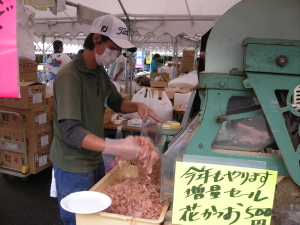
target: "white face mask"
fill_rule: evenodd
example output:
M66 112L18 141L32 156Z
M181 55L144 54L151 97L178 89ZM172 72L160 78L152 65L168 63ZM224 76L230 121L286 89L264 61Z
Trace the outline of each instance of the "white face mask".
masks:
M98 65L102 65L103 66L108 65L112 63L117 59L118 51L119 50L112 50L108 49L104 44L105 50L102 55L97 54L96 51L96 46L95 49L95 55L96 61Z

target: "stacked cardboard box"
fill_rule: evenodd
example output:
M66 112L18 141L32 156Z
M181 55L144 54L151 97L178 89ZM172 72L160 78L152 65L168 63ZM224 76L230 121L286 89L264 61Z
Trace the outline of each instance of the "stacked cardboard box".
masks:
M168 87L169 77L169 73L150 73L150 86L152 87L159 88ZM157 80L152 80L159 76L160 78L161 76L161 80L155 81Z
M52 165L49 158L50 152L50 148L53 136L53 130L50 124L51 115L50 106L46 104L46 95L45 93L46 85L40 83L28 82L20 82L20 86L21 98L5 98L0 101L1 106L0 110L5 111L12 112L16 114L6 113L1 113L0 138L12 141L20 142L24 142L24 134L22 122L18 115L21 117L24 123L25 129L29 173L34 174ZM13 169L22 170L22 167L25 166L25 154L2 149L1 152L2 166ZM12 150L16 149L11 144Z
M32 81L34 82L38 80L37 73L37 68L38 64L36 62L32 61L19 59L19 75L20 81L24 82L28 82Z
M183 56L181 60L181 68L180 66L181 72L186 72L184 73L190 72L194 70L194 59L195 51L189 50L183 50Z

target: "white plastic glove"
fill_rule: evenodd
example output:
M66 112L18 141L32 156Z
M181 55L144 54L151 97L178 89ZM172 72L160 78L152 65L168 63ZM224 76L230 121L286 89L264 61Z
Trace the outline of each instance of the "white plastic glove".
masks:
M136 142L134 137L132 136L128 136L127 138L123 139L110 139L106 138L105 141L105 148L103 152L105 154L109 154L122 157L123 158L127 160L132 160L137 158L140 150L140 148Z

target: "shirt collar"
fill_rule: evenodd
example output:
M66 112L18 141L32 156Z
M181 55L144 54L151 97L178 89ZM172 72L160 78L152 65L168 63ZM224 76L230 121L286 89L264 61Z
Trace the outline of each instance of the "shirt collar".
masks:
M100 66L98 66L93 70L89 69L86 64L82 56L82 53L85 51L83 50L79 50L78 53L74 59L73 59L76 66L78 70L79 70L84 73L91 73L97 75L99 74L97 72L101 71Z

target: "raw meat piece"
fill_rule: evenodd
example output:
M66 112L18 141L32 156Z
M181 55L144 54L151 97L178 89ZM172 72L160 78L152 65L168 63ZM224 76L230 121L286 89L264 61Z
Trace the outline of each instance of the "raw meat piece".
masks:
M153 144L152 140L148 137L145 137L135 136L136 141L139 146L140 146L141 150L139 153L138 159L129 161L119 157L116 157L117 165L121 168L123 168L131 164L135 164L138 168L139 174L139 178L144 181L148 180L154 182L158 182L158 174L160 170L161 166L161 162L160 157L158 152Z
M149 219L157 219L159 218L164 205L164 203L160 203L160 186L156 184L142 182L139 178L120 178L115 182L113 186L108 187L103 193L111 197L112 201L112 205L104 211L111 213L124 215L142 218Z
M136 178L129 177L129 173L127 173L127 177L120 178L111 186L106 189L103 193L111 197L112 201L112 205L106 210L106 212L148 219L159 219L164 203L160 203L160 188L158 176L161 166L161 160L157 150L153 144L151 139L147 137L143 137L135 136L136 141L141 148L140 154L137 160L129 161L118 157L116 158L117 164L120 168L128 167L131 164L135 164L138 168L138 177Z

